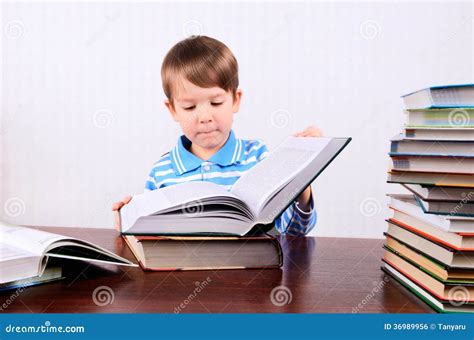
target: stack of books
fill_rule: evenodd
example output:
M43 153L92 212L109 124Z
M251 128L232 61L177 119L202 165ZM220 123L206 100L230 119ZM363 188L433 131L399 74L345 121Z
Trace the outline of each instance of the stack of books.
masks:
M120 210L122 236L144 270L205 270L261 268L277 268L282 266L283 259L282 250L277 239L267 233L273 228L275 219L281 215L295 199L328 165L344 148L350 142L351 138L314 138L290 137L266 158L245 172L233 185L230 191L215 183L200 180L181 183L136 195L131 201Z
M474 84L433 87L425 89L403 96L407 119L404 132L392 139L390 153L392 166L388 175L388 183L400 183L410 194L388 195L390 199L389 207L392 213L388 223L382 269L436 310L440 312L474 312Z

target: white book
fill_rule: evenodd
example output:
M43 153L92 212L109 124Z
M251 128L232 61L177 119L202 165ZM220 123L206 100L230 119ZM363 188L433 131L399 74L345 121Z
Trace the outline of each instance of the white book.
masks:
M53 267L47 266L41 276L36 276L29 278L12 281L10 282L0 283L0 292L5 290L9 290L28 287L31 286L47 283L63 279L65 278L62 275L62 267Z
M427 172L443 173L466 174L474 174L474 157L469 157L461 156L463 157L449 156L431 156L417 155L413 154L400 156L392 154L390 155L392 162L393 170L400 171Z
M453 108L460 107L465 108L474 107L474 84L461 84L459 85L437 86L427 88L407 94L402 96L404 103L406 109L441 108Z
M391 142L390 155L395 156L413 155L434 156L449 156L470 157L474 157L474 141L453 141L431 140L416 140L404 138L405 137L401 134L392 137Z
M474 203L474 189L466 187L459 187L437 186L424 186L417 184L401 184L406 188L420 198L425 201L435 201L450 202L463 203L465 202L470 203Z
M14 281L43 276L49 257L60 258L64 258L92 262L122 265L137 266L130 261L92 243L79 239L39 230L0 222L0 284Z
M389 194L390 200L389 207L411 216L425 223L430 226L437 228L446 232L457 233L474 233L474 218L465 216L460 217L456 216L430 214L426 214L419 205L413 195L397 194Z
M457 128L474 128L474 108L431 108L427 109L412 109L404 111L407 117L406 125L405 126L409 128L424 127L434 127Z
M418 140L459 141L474 141L474 128L458 128L452 127L448 128L428 127L416 127L414 128L405 126L405 130L404 137L406 139Z
M350 142L351 138L305 137L289 137L267 157L248 171L234 183L230 191L214 183L203 181L182 183L133 196L132 200L120 210L122 234L213 234L248 235L270 229L274 221L325 168L340 152Z

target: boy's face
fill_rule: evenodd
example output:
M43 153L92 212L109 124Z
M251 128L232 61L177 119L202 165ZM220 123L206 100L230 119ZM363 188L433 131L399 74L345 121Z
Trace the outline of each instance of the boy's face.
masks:
M169 100L165 100L165 104L169 110L174 120L179 123L184 134L196 147L209 151L216 151L226 142L232 126L234 113L238 113L242 91L238 89L234 99L231 92L227 92L223 89L218 87L208 88L202 88L195 85L185 79L181 79L179 86L177 86L173 95L173 104Z

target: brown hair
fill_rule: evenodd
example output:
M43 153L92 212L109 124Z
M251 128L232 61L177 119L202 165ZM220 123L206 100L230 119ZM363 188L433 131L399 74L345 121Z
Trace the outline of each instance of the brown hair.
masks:
M215 39L205 36L192 36L175 44L166 55L161 68L161 73L163 89L169 101L173 104L172 96L176 86L176 81L180 76L199 87L208 88L216 86L228 91L231 91L234 98L239 84L238 75L238 63L232 51L223 43Z

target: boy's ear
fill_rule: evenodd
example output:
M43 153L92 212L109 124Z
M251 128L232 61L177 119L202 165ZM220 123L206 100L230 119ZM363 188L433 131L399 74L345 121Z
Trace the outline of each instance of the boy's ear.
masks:
M233 113L237 113L239 111L241 99L242 97L242 91L239 87L236 91L234 98L233 105L232 110L233 108Z
M169 99L165 99L164 103L167 108L172 116L173 120L174 120L178 122L177 118L177 114L173 104Z

